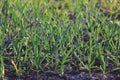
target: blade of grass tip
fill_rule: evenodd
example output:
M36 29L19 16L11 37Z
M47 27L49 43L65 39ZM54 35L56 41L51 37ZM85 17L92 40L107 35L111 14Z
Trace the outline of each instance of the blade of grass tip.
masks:
M90 32L90 46L89 44L90 49L88 50L90 50L90 54L88 59L89 67L90 68L91 67L92 57L93 54L92 49L93 51L92 46L92 34Z
M13 60L11 60L11 62L14 67L16 71L16 73L17 75L19 71L17 67L17 66Z
M7 25L7 21L8 13L8 0L5 0L4 3L2 10L2 12L5 16L5 25Z
M4 79L5 73L4 65L3 58L1 58L1 75L2 79Z
M100 58L102 62L102 66L103 74L106 75L106 62L103 55L102 56L102 52L99 52Z
M2 72L1 70L2 74L2 79L4 79L5 73L4 65L3 64L1 68Z
M60 75L61 77L64 73L64 62L66 61L62 60L62 62L60 66ZM65 50L61 53L64 54L65 54Z
M5 27L1 26L3 27L0 27L0 47L1 45L0 50L0 64L1 62L0 67L0 73L1 71L0 76L1 74L0 78L1 76L3 80L5 75L4 60L4 57L2 56L4 52L4 50L1 50L4 48L2 47L5 37L6 37L4 31L5 31Z
M62 59L62 63L60 67L60 75L63 75L64 73L64 65L67 60L67 59L73 50L75 48L71 48L65 56L66 49L65 51L64 49L64 55L63 53L64 58Z

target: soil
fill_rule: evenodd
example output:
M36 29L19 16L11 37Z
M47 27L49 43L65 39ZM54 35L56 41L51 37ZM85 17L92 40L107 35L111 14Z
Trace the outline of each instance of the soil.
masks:
M61 76L57 73L50 71L52 72L44 72L36 73L33 71L32 70L28 76L25 72L22 74L22 76L17 77L17 76L14 71L12 71L10 72L9 70L8 74L6 74L5 80L120 80L120 71L115 71L103 76L101 72L99 71L93 70L92 74L90 75L92 76L88 75L88 72L84 70L82 71L72 71L67 73L63 73L65 74ZM0 80L2 80L1 78Z

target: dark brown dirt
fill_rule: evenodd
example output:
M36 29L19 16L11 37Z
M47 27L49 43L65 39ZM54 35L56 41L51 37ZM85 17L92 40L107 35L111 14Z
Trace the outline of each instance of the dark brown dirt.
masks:
M77 71L72 71L68 73L65 73L65 74L61 76L57 73L50 71L52 72L44 72L36 73L33 71L32 70L28 76L25 72L21 75L23 76L17 77L14 71L8 72L5 78L7 80L120 80L120 71L118 71L112 72L108 74L103 76L100 71L94 71L94 69L91 76L89 76L87 71L79 71L75 72ZM1 78L0 80L2 80Z

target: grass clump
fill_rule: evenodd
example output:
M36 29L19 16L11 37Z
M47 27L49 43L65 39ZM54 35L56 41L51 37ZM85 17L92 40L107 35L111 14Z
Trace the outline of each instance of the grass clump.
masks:
M4 73L9 70L14 72L18 75L16 76L20 76L25 72L27 72L27 74L30 74L30 71L37 72L44 71L42 72L51 71L58 72L62 76L65 72L74 70L74 68L77 70L81 70L83 69L88 70L91 75L92 70L95 69L99 70L103 72L103 75L105 75L111 71L115 70L119 70L120 63L119 61L120 57L119 53L120 47L120 40L119 38L120 32L119 24L116 24L116 18L114 18L112 14L107 14L113 17L104 16L107 15L104 11L101 11L101 7L95 7L90 5L95 2L93 1L88 2L87 0L84 2L81 0L60 0L62 1L54 0L18 0L7 0L5 1L0 1L0 11L1 9L0 18L0 53L1 51L0 58L1 62L0 60L1 66L0 64L1 74L3 78L7 73ZM114 68L108 71L107 68L111 63L114 64ZM115 14L113 15L117 15L119 14Z

